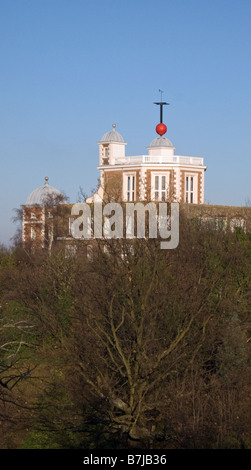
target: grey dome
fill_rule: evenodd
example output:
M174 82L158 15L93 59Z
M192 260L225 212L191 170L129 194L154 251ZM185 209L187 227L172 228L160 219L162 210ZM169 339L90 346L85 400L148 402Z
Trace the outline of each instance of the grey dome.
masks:
M116 130L116 126L117 125L113 124L113 129L105 134L104 135L100 141L101 142L107 143L108 142L119 142L124 143L124 139L123 138Z
M172 147L173 149L173 145L171 141L165 137L161 136L156 138L151 142L150 147Z
M35 205L44 205L48 196L62 196L61 192L48 184L48 176L47 178L46 176L44 185L34 190L29 196L25 204L26 205L34 206Z

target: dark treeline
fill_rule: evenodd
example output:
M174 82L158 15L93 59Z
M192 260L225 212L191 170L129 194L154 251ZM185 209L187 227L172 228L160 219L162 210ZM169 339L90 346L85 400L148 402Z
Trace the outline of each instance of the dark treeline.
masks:
M122 240L110 241L104 253L101 242L94 245L91 258L87 258L79 249L74 256L65 256L65 250L55 247L49 255L42 252L30 253L18 247L0 253L0 448L38 448L126 449L130 448L161 449L250 448L249 422L250 366L248 351L250 334L249 324L251 301L251 239L239 230L234 233L206 230L184 220L180 225L180 244L176 250L161 250L158 240L136 240L131 244Z

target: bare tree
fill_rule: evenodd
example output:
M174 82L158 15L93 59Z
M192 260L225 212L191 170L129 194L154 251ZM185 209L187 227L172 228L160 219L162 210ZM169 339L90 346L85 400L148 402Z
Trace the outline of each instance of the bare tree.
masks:
M245 206L247 207L251 207L251 201L250 197L246 197L245 200Z
M41 387L40 406L34 417L34 429L49 435L48 441L54 433L61 438L61 446L68 445L98 447L106 446L130 447L197 448L246 445L248 432L246 405L248 397L248 321L250 309L250 241L247 236L240 238L234 233L209 231L183 219L180 225L180 244L176 250L160 250L158 240L94 240L92 258L86 259L80 250L74 258L67 258L62 250L52 251L50 256L42 255L19 258L15 263L15 269L4 269L0 290L5 302L17 301L35 322L39 340L37 346L40 358L48 365L46 383ZM24 318L12 318L16 323Z
M24 311L23 307L18 301L11 298L11 290L14 286L9 289L9 283L11 284L13 280L13 275L16 270L15 254L10 250L1 250L0 257L0 348L0 388L11 391L18 383L30 374L32 368L25 362L25 351L33 347L32 335L35 325Z
M189 231L177 252L167 253L161 252L154 241L138 241L133 245L134 255L125 243L111 243L104 254L101 249L89 270L84 270L78 277L75 294L76 318L74 332L74 347L72 352L75 362L72 366L90 399L101 407L111 433L129 436L128 446L132 440L149 445L159 439L167 439L174 436L178 439L179 419L165 432L165 424L173 414L179 394L186 397L186 402L193 403L192 395L200 382L206 397L207 380L214 380L216 372L212 375L206 363L212 361L212 352L206 348L207 334L210 324L219 325L225 308L233 308L231 302L238 302L238 295L232 289L231 280L234 263L229 253L222 248L222 239L217 235L198 234L197 238L189 225L185 225L183 234ZM198 434L209 408L197 415L199 409L194 400L194 418L192 432ZM205 254L206 241L214 246L214 256L210 251ZM198 372L197 379L195 374L196 368ZM184 431L182 437L184 446Z
M0 386L11 391L19 382L29 375L32 369L28 366L20 364L20 357L24 349L33 345L26 341L27 332L31 330L34 327L25 320L14 321L5 317L0 317L0 336L1 340L0 347ZM14 338L12 340L6 339L10 336Z

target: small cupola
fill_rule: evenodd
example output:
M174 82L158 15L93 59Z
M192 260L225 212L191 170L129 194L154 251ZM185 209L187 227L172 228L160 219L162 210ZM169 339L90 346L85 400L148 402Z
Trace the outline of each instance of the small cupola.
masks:
M106 133L98 143L99 147L99 161L100 165L112 165L116 164L116 158L125 157L125 147L126 143L120 133L116 129L116 124L112 124L113 129Z
M163 136L159 136L153 140L148 148L149 155L153 155L170 156L174 155L174 150L175 148L170 140Z

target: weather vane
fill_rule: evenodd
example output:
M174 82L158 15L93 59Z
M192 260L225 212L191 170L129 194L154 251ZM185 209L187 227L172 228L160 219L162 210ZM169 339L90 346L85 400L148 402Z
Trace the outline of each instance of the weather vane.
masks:
M163 92L160 88L159 91L161 94L161 102L162 100L162 96Z

